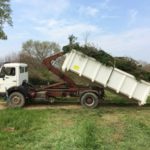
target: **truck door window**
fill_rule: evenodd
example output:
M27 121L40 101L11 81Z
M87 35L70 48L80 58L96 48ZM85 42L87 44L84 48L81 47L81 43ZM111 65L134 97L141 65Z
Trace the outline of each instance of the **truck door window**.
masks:
M20 67L20 73L24 73L28 71L28 67Z
M6 75L9 76L15 76L16 72L15 68L13 67L5 67L7 68L3 67L1 71L1 73Z
M25 72L28 72L28 67L25 67Z
M24 67L20 67L20 73L24 73L25 71Z

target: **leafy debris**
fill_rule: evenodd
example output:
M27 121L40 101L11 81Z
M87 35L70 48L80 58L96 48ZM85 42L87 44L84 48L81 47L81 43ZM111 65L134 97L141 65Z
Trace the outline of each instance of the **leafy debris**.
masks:
M97 47L90 46L84 45L86 46L81 46L77 43L69 45L67 45L63 47L64 54L69 52L73 49L74 49L80 52L84 53L84 54L94 58L101 63L107 66L115 67L121 70L133 75L138 80L142 80L140 79L150 82L150 72L145 71L139 63L135 60L131 58L127 57L114 57L104 51L105 50L99 49L95 48Z

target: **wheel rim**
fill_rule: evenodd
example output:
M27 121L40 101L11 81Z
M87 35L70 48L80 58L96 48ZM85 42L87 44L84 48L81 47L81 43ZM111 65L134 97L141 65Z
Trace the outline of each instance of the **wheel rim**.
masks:
M92 106L94 103L94 99L91 97L87 97L86 101L85 102L87 106Z
M16 105L20 104L21 100L22 99L18 96L14 96L12 99L12 103L15 105Z

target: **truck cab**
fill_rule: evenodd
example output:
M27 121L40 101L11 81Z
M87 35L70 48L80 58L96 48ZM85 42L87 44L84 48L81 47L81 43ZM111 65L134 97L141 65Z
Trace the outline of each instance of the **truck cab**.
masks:
M3 65L2 65L0 69L0 95L5 95L7 91L8 90L13 87L20 87L18 86L22 85L23 81L27 81L28 83L28 77L27 64L21 63L7 63Z

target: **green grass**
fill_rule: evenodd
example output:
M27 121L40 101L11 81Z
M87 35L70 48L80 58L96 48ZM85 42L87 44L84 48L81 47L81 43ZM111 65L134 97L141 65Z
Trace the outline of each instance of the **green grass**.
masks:
M4 99L0 97L0 102L4 102Z
M128 150L126 149L135 150L148 150L150 146L150 113L149 104L143 107L139 107L134 104L128 104L124 99L121 101L121 98L111 94L107 93L108 102L113 103L115 99L117 101L116 105L108 104L104 104L96 109L85 109L81 108L75 109L57 109L53 108L44 110L37 110L15 109L8 109L0 111L0 150L10 150L14 149L33 150L43 150L47 149L58 150L111 150ZM120 101L124 103L124 104L120 105Z

